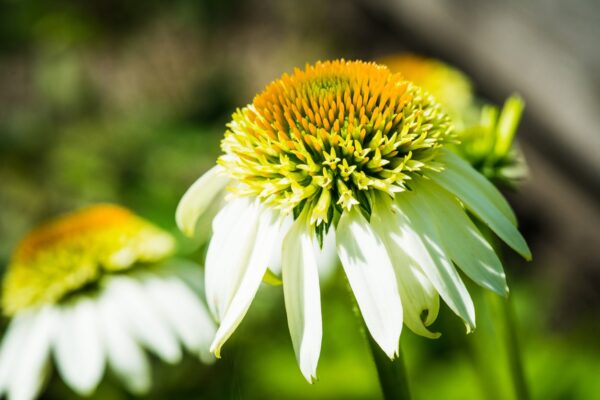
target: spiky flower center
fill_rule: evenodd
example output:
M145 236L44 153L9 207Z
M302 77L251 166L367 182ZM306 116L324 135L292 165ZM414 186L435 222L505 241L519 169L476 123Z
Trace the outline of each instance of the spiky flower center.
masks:
M2 305L5 313L11 315L24 308L46 303L53 303L97 280L105 273L119 271L132 267L137 262L153 262L162 259L173 250L174 242L171 236L125 209L114 205L97 205L72 213L48 223L34 230L23 239L15 251L5 278L2 299Z
M236 183L232 189L238 195L254 196L286 213L308 211L311 223L316 227L328 226L336 213L357 206L370 214L372 191L380 191L392 194L404 190L406 181L425 168L436 168L434 158L438 148L451 139L451 127L448 118L433 99L397 74L392 74L387 68L373 63L340 61L316 63L274 81L246 107L235 112L222 144L223 153L219 161Z

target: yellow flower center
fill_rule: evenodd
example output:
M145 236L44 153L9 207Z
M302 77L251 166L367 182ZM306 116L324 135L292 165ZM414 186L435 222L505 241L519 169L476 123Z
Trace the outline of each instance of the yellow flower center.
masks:
M127 269L139 262L154 262L166 257L174 249L174 242L171 236L125 209L114 205L97 205L72 213L48 223L34 230L23 239L15 251L5 278L2 299L2 304L5 314L12 315L24 308L47 303L54 303L85 286L95 282L106 272L114 272Z
M439 147L451 139L451 126L448 118L432 98L407 81L399 74L393 74L385 67L370 63L339 60L314 64L274 81L245 108L237 110L222 143L223 154L218 161L236 182L232 190L238 195L255 196L285 212L298 214L307 208L310 215L310 223L317 227L329 226L335 213L358 206L369 215L372 190L378 190L391 194L405 189L405 182L424 168L435 168L434 157Z

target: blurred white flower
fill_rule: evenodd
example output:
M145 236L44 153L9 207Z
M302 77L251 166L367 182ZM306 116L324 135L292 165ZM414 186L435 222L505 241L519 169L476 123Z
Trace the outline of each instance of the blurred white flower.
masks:
M182 347L206 362L212 359L208 349L215 332L215 326L199 296L202 289L193 284L201 275L200 266L177 259L164 260L172 253L174 242L171 236L120 207L100 204L71 214L36 229L22 241L15 253L4 282L3 305L11 320L0 349L0 393L12 400L27 400L36 398L47 378L52 356L59 373L66 384L78 394L86 396L94 392L108 367L122 380L128 390L137 394L147 392L151 385L150 363L143 349L148 349L165 362L176 363L182 358Z

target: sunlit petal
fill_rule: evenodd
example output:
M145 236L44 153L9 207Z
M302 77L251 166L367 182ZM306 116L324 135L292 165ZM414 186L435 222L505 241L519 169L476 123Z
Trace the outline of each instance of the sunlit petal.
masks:
M394 222L400 229L399 233L394 230L390 238L407 253L410 257L416 261L431 283L451 309L464 320L469 332L475 327L475 314L473 302L465 286L445 251L441 246L441 240L426 208L421 207L419 200L413 192L404 192L397 196L395 211L397 217Z
M274 246L281 246L281 238L278 238L279 230L279 216L275 213L268 209L264 209L260 214L256 236L251 254L246 265L243 265L236 277L239 281L235 288L235 292L224 314L210 349L217 357L220 357L220 351L222 346L235 330L245 315L253 299L267 269L268 262L273 252ZM207 280L207 294L209 288ZM232 252L236 250L229 249Z
M217 216L214 223L214 234L209 245L206 258L205 281L205 287L208 306L218 322L222 320L236 293L243 277L255 244L259 219L259 210L257 206L251 203L246 199L234 199L225 206Z
M316 376L317 365L320 353L322 336L322 328L319 277L316 253L306 217L302 216L296 220L283 242L282 278L284 295L288 324L297 361L303 374L308 381L312 383Z
M224 189L230 180L224 175L221 166L215 166L209 170L203 175L189 188L180 201L176 211L176 221L178 226L182 232L189 236L194 236L199 218L208 210L223 189Z
M394 270L386 249L369 224L356 207L343 214L337 228L337 247L339 256L368 329L373 338L390 358L394 358L398 353L399 340L402 328L403 316L401 301Z

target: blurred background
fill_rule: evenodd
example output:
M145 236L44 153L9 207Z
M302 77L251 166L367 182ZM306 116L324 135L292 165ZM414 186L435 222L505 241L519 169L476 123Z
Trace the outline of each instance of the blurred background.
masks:
M4 268L17 241L44 218L95 202L120 202L175 233L174 210L185 189L217 159L220 138L233 111L249 102L268 82L304 63L334 58L371 60L396 53L413 52L439 58L462 69L474 80L478 96L498 104L516 91L526 100L526 110L518 135L532 174L518 192L506 192L518 215L520 226L534 253L534 262L526 263L506 251L507 271L526 376L533 399L600 399L600 112L600 3L594 0L508 0L502 1L448 0L280 0L66 1L7 0L0 2L0 267ZM148 399L246 398L250 399L381 399L376 373L340 270L332 280L322 285L324 336L318 383L308 386L297 368L285 320L281 287L264 286L239 330L225 348L222 359L209 368L190 358L175 368L155 363L155 388ZM478 331L467 336L459 319L444 307L434 328L443 333L439 340L420 339L406 329L401 337L414 399L513 399L501 338L503 333L494 323L495 301L475 287L470 287L478 313ZM109 377L99 389L96 398L130 399ZM43 398L68 399L75 396L54 376ZM180 237L182 254L201 261L202 251Z

